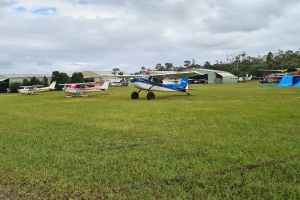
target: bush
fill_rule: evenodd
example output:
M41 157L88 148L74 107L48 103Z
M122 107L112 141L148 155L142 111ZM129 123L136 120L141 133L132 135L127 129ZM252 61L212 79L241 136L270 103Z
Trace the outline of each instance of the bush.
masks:
M19 82L13 82L9 84L9 89L11 93L17 93L19 88L21 85L21 83Z

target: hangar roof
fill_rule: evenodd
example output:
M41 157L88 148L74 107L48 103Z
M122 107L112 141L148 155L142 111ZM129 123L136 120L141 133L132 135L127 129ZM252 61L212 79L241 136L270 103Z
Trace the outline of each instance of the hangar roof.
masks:
M105 76L110 77L114 77L114 74L112 74L112 71L84 71L82 72L85 78L94 77L96 76L94 75ZM130 75L128 74L124 72L124 75Z
M93 71L93 72L98 74L102 76L114 76L112 73L112 71Z
M0 74L0 78L6 80L6 79L15 78L32 78L34 76L37 78L43 78L45 76L49 78L50 77L52 77L52 74L2 74L1 76Z
M231 77L236 76L228 72L223 72L225 71L221 72L215 72L218 74L224 77Z
M217 70L207 69L192 69L192 70L201 72L203 73L204 72L209 72L216 73L224 77L236 77L236 76L228 72L224 71ZM187 71L191 71L191 70L187 70Z

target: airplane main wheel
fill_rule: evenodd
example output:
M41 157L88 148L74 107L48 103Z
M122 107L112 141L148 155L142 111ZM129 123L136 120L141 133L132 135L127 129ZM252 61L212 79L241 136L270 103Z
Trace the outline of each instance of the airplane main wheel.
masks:
M139 96L138 92L134 91L133 93L132 91L131 98L134 99L138 99L139 97Z
M147 97L148 100L152 100L155 99L155 94L152 92L148 92Z

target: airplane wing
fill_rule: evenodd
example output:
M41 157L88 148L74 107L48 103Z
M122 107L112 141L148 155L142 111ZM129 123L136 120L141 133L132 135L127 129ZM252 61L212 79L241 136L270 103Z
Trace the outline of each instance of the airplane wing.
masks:
M169 76L176 78L174 79L181 78L190 77L202 75L204 74L194 71L191 71L187 72L174 72L168 73L154 74L150 76L157 78L162 78L162 79L166 77L171 77Z
M167 77L171 76L175 78L175 79L179 78L190 77L202 75L204 74L195 71L183 72L175 72L175 71L173 72L163 73L147 75L120 75L116 77L121 78L129 78L149 76L155 77L157 79L161 80Z
M74 85L94 85L98 83L92 82L87 82L85 83L72 83L58 84L59 85L67 86Z
M26 88L30 89L37 88L34 86L19 86L19 87L23 88L27 87Z
M115 77L122 78L132 78L137 77L135 78L147 76L145 75L118 75Z

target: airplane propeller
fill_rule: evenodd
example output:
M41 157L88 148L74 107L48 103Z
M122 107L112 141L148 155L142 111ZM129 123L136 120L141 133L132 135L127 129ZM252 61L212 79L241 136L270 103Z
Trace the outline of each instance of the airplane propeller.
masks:
M66 88L66 84L68 83L64 84L64 87L62 89L62 96L64 93Z

